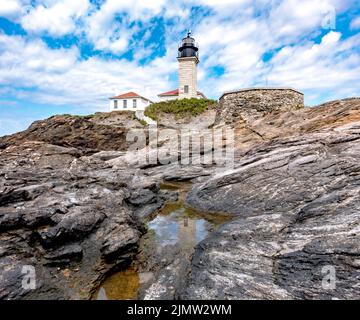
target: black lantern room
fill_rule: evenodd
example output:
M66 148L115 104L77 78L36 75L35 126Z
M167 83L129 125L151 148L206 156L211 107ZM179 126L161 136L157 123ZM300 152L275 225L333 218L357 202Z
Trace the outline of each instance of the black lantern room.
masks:
M187 35L187 37L183 38L178 50L178 58L193 57L198 57L198 48L194 38L192 37L191 36L191 32L189 31Z

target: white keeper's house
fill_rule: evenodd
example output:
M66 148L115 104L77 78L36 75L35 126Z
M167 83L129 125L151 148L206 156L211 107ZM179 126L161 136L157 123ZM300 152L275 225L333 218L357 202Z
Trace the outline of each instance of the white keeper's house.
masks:
M177 57L179 65L179 85L177 89L158 94L159 101L164 101L187 98L198 98L196 99L207 98L204 94L197 90L197 66L199 62L199 56L198 47L193 37L191 37L191 32L188 32L187 37L183 38L178 50L178 57ZM134 92L130 92L110 98L110 111L118 110L123 111L142 111L153 102L146 98Z
M115 96L110 98L110 111L144 111L146 107L150 105L153 102L148 99L134 92L130 92Z

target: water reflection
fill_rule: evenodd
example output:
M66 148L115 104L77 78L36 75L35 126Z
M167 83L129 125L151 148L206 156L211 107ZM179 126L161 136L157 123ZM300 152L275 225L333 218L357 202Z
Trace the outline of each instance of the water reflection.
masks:
M148 229L154 231L154 240L158 246L174 245L178 245L182 250L189 251L193 250L197 243L204 239L207 234L213 227L212 223L208 222L202 217L195 214L193 210L184 207L183 203L176 203L168 204L153 220L148 223Z
M156 251L166 250L165 246L176 246L186 259L193 252L196 245L201 241L215 228L229 219L228 216L212 214L211 215L202 213L188 207L183 203L184 195L191 185L183 184L174 184L163 186L164 189L174 189L180 185L181 196L178 202L168 204L154 217L147 223L148 230L146 246L154 247ZM149 272L139 273L134 265L127 269L107 278L102 285L97 294L97 299L114 299L121 300L137 298L138 291L141 284L150 281L153 275ZM147 251L144 247L140 251Z

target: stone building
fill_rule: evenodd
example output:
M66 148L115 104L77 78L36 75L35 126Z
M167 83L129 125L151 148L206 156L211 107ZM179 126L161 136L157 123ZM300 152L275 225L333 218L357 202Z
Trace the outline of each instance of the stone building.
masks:
M162 93L158 95L160 101L172 100L176 99L189 98L207 98L201 92L197 91L197 66L199 62L199 53L197 44L195 43L195 39L191 36L191 32L188 32L187 37L183 38L178 50L179 74L179 88L177 89Z
M229 124L237 121L241 119L247 120L254 119L261 116L265 113L271 112L295 110L304 107L304 96L301 92L291 88L252 88L226 92L220 97L218 111L217 109L216 123L225 123Z

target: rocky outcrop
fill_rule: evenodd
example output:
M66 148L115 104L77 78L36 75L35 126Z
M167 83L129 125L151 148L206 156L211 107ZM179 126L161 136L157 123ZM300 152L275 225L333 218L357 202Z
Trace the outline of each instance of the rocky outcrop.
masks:
M190 205L207 212L226 212L234 215L234 220L219 229L197 247L187 287L182 294L182 298L205 299L326 299L332 298L345 299L359 299L360 293L358 284L360 277L359 265L360 257L359 235L360 221L360 168L359 161L360 141L359 100L348 100L325 105L317 109L304 111L307 117L323 112L323 118L316 117L298 126L313 128L311 133L293 135L286 138L279 138L260 143L237 161L234 169L214 176L204 183L196 185L186 198ZM335 287L327 285L328 273L334 271ZM336 120L330 123L331 111L337 111Z
M89 154L104 150L126 150L129 145L126 141L126 135L127 129L123 127L119 127L102 124L99 124L87 117L61 116L54 116L48 119L34 122L27 130L13 135L0 138L0 149L27 141L40 141L59 146L76 148L84 153Z
M136 116L135 112L129 111L113 111L111 112L98 112L88 117L89 121L99 125L104 125L129 129L138 128L142 128L144 127Z
M135 176L131 169L114 169L106 163L111 155L97 154L90 156L81 156L81 151L75 148L68 148L40 142L21 142L22 135L18 143L1 151L0 162L0 299L82 299L89 298L106 274L115 268L125 267L130 264L136 254L140 237L145 231L143 223L135 211L146 211L149 206L155 204L160 208L167 199L167 194L160 191L158 186L150 178ZM22 287L23 271L26 266L34 267L36 275L36 290L27 290ZM134 202L135 191L143 196L141 201Z
M360 299L359 285L360 171L360 98L332 102L313 108L267 111L258 110L249 116L229 113L229 120L235 132L235 152L234 167L223 171L211 164L182 165L178 163L142 165L135 164L136 157L143 157L145 153L127 153L126 131L130 129L112 116L77 117L59 116L35 123L26 131L0 139L0 299L88 299L105 276L130 264L138 252L138 244L146 230L143 222L168 201L176 201L177 192L159 189L162 181L192 181L194 186L187 196L187 203L209 217L213 213L225 213L232 216L232 220L213 232L197 246L192 259L183 263L176 252L166 251L157 252L146 261L160 276L139 296L143 298L220 299L320 299L335 298ZM36 290L27 290L22 287L24 266L33 266L36 272ZM201 124L201 117L174 124L179 129L189 126L198 130L212 126L215 114ZM157 143L165 149L175 141L165 138ZM334 272L335 287L327 282L329 273Z

